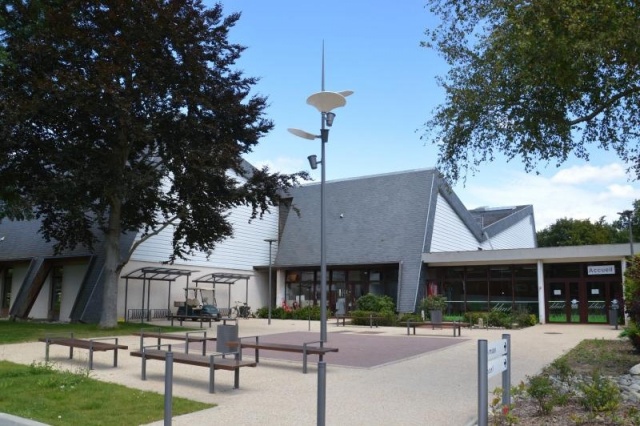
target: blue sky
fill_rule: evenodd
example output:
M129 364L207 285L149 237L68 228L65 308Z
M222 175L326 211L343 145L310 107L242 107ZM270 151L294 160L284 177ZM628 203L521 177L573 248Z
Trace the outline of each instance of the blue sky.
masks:
M426 132L424 125L434 107L444 100L444 90L437 85L435 77L446 73L448 66L435 52L421 47L425 28L437 22L425 7L424 0L404 0L393 2L378 0L223 0L225 13L241 12L242 16L229 35L230 40L248 47L237 65L247 75L261 78L254 92L269 97L267 116L274 121L275 128L246 159L256 165L268 165L274 170L288 173L308 169L315 180L320 180L320 170L310 171L306 157L311 154L320 155L320 142L301 139L287 132L289 126L319 133L320 116L314 108L306 104L306 97L321 90L321 59L323 41L325 46L325 91L353 90L354 94L347 98L347 105L334 111L337 115L326 149L326 179L331 180L433 167L437 160L437 150L429 141L421 138ZM596 220L603 215L608 222L618 217L616 213L630 207L634 199L640 199L640 185L628 179L626 168L613 154L594 150L589 163L572 159L561 166L539 164L538 174L526 174L520 161L497 161L481 166L479 173L453 188L467 208L533 204L537 229L542 229L562 217Z

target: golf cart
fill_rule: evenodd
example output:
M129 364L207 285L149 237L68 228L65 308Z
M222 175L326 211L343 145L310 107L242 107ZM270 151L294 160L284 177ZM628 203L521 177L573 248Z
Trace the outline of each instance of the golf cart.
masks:
M210 317L215 321L221 321L221 315L216 305L215 297L211 296L211 304L208 297L203 296L203 292L213 292L213 290L206 290L198 288L185 288L185 292L186 302L181 302L175 301L173 305L178 307L177 314L179 316L193 317L192 321L202 317ZM189 298L189 292L192 292L192 298Z

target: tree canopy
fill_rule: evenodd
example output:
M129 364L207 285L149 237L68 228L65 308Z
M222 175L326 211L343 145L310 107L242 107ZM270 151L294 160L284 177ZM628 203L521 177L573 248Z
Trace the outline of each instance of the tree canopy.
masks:
M609 224L604 221L604 216L597 221L592 223L589 219L582 220L565 218L559 219L553 224L541 231L537 232L537 241L539 247L549 247L620 243L629 242L628 234L622 229L613 224Z
M307 178L305 173L283 175L264 169L248 171L243 158L273 126L265 116L266 97L249 94L256 80L233 68L245 47L228 41L229 32L241 15L234 13L225 16L220 3L208 9L198 0L82 0L46 1L2 0L0 10L0 110L0 215L20 219L31 213L42 220L42 236L55 242L58 251L81 244L91 247L99 240L105 240L107 257L102 326L115 326L117 318L117 283L121 267L118 242L122 232L144 230L146 238L169 226L175 227L172 261L196 250L209 251L234 231L226 216L231 208L242 205L252 206L254 219L279 201L279 191Z
M640 9L635 2L619 0L428 0L429 9L439 20L439 25L427 30L427 39L422 45L438 50L451 67L447 75L438 79L447 94L444 103L438 106L426 124L425 137L439 147L439 169L453 181L463 179L483 162L491 162L499 154L510 160L521 158L527 171L534 170L540 162L561 164L572 154L579 158L588 159L590 146L615 151L640 177L640 162L637 138L640 130Z

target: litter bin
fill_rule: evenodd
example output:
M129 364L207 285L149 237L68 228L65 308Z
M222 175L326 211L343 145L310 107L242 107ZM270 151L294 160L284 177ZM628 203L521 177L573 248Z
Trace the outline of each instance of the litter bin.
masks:
M222 325L218 325L217 330L216 351L222 353L228 353L233 352L237 349L231 348L227 345L228 342L237 341L238 339L238 325L231 325L226 324Z
M615 326L615 329L618 329L618 301L615 299L613 299L609 310L609 323L611 326Z

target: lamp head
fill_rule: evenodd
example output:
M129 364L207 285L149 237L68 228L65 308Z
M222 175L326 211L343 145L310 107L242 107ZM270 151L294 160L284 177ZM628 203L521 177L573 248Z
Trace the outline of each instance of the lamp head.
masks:
M326 112L328 113L324 113L324 115L326 126L331 127L335 118L336 114L332 112Z
M314 106L319 112L323 113L327 113L336 108L346 105L346 101L345 96L339 93L335 92L322 91L312 95L307 98L307 104Z
M317 155L311 155L307 157L309 158L308 159L310 166L313 170L317 169L317 163L318 165L319 161L317 161Z
M292 128L288 128L287 130L291 133L299 137L310 140L314 140L315 139L319 137L315 135L307 132L300 129Z

